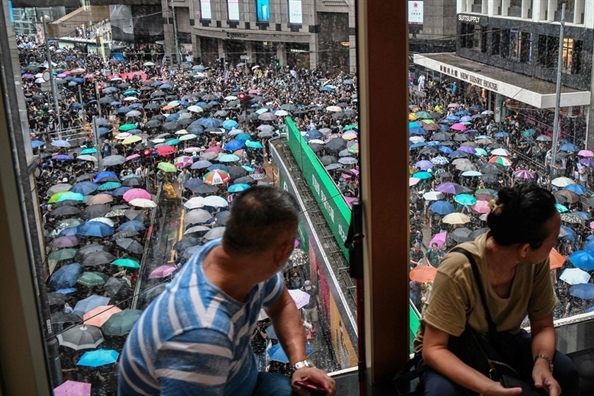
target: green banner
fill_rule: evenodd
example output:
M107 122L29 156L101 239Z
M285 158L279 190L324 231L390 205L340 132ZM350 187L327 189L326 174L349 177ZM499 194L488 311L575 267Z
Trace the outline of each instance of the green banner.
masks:
M347 235L351 217L351 211L350 207L328 174L316 155L310 148L291 118L286 118L287 132L287 139L288 145L305 179L337 242L348 261L349 256L348 251L343 245Z

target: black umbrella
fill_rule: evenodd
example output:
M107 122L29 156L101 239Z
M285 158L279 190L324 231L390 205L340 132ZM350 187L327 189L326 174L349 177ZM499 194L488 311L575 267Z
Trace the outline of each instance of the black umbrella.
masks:
M130 230L126 230L115 233L112 237L112 240L117 240L117 239L133 237L139 235L139 233L138 231Z
M247 171L242 167L237 165L233 165L228 168L228 172L230 176L232 179L236 179L242 177L247 176Z
M116 259L116 257L110 253L106 251L98 251L87 255L82 262L83 266L88 267L92 267L100 265L104 265L110 263Z
M84 259L88 254L97 252L102 251L106 251L105 246L101 244L97 243L93 243L88 245L87 245L80 248L77 252L77 256Z
M87 180L92 179L94 179L97 174L98 173L88 173L77 177L76 180L78 182Z
M311 143L313 144L309 144L310 149L315 153L319 153L323 151L325 147L324 146L324 145L316 143Z
M156 103L149 103L148 105L144 106L144 109L149 110L157 110L161 108L162 106Z
M158 90L154 92L149 96L154 97L161 97L166 95L166 93L165 92L161 90Z
M469 236L470 239L473 240L479 236L485 233L490 229L487 228L480 228L472 231Z
M162 283L154 287L152 287L144 291L139 295L139 299L142 303L145 306L149 304L157 297L162 293L164 292L167 286L167 285Z
M124 216L130 220L138 220L144 223L148 222L148 218L143 212L136 210L125 210L124 212Z
M347 141L340 137L336 138L330 139L326 144L325 148L326 147L327 151L336 152L338 152L345 149L347 145Z
M65 303L67 298L64 294L56 293L47 293L48 301L48 302L50 306L55 305L61 305Z
M130 287L125 280L120 278L110 277L107 281L103 286L104 289L112 299L113 298L120 294L120 297L124 297L124 294L130 291Z
M124 186L133 187L137 187L142 185L142 179L138 177L131 177L122 181L122 185Z
M439 132L432 135L431 140L440 140L438 141L445 140L450 140L451 136L451 134L446 132Z
M249 176L245 176L234 180L234 184L246 184L253 183L254 181L254 179Z
M322 157L321 156L320 162L321 160L322 164L326 166L331 164L333 163L337 163L337 161L336 157L330 155L326 155Z
M196 187L192 189L192 193L193 192L196 194L211 194L217 191L218 190L216 187L204 184L201 185Z
M52 205L52 209L57 209L66 206L76 206L80 204L81 204L81 202L73 200L63 200Z
M177 251L180 251L186 249L186 248L198 245L200 241L200 239L193 237L189 236L185 236L173 245L173 249Z
M450 238L456 243L460 243L465 242L471 240L470 235L472 232L471 230L465 227L461 228L457 228L452 232L447 234L448 238Z
M55 324L72 323L77 323L82 322L82 318L81 318L77 315L71 313L57 312L56 312L51 314L51 322Z
M496 183L498 180L497 176L493 174L487 173L485 173L480 176L481 180L482 180L487 183Z
M142 254L144 250L144 246L135 240L130 238L122 238L115 240L116 244L127 251L131 253L138 254Z
M96 205L92 205L87 207L81 214L81 218L86 219L86 220L95 218L100 217L102 217L111 210L110 206L108 205L102 204L98 204Z
M225 226L229 217L230 213L230 211L225 210L227 211L222 211L215 214L214 219L214 223L212 227L218 227Z
M467 135L462 134L458 134L454 136L454 140L457 141L467 141L469 140Z
M175 121L173 122L167 122L163 125L163 129L167 131L175 131L179 129L179 123Z
M499 164L493 163L489 163L482 166L481 166L480 170L483 174L487 173L496 175L501 173L505 170L504 166Z
M146 124L145 122L145 127L148 128L156 128L161 126L161 121L155 119L151 119L153 120L149 120Z
M50 215L57 216L61 216L76 215L78 214L82 211L76 207L72 206L63 206L56 209L54 209L50 211Z

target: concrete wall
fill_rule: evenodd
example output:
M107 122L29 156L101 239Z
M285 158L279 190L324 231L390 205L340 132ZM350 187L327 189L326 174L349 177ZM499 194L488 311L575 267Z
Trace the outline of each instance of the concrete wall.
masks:
M80 8L49 24L48 27L48 37L54 37L75 36L75 28L82 25L88 26L89 22L95 23L106 20L109 20L110 15L109 6L90 6L92 7Z

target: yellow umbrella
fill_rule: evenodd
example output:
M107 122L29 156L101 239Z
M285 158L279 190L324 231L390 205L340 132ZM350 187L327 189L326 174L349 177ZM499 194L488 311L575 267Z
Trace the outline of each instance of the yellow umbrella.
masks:
M126 138L122 141L122 144L130 144L142 141L142 137L141 137L137 135L133 135Z
M409 121L414 121L418 120L419 117L417 116L413 113L409 113Z

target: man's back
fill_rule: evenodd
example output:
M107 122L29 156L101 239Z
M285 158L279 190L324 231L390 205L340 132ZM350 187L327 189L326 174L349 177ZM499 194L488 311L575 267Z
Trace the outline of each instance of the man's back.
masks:
M201 261L210 250L221 243L217 240L208 244L185 265L164 293L149 306L130 334L122 352L120 367L119 395L134 395L138 394L157 395L181 394L186 395L250 395L255 385L257 368L254 356L249 345L261 306L266 301L267 305L275 302L282 290L282 280L278 274L268 281L257 285L251 291L249 300L246 304L235 301L211 284L202 271Z

